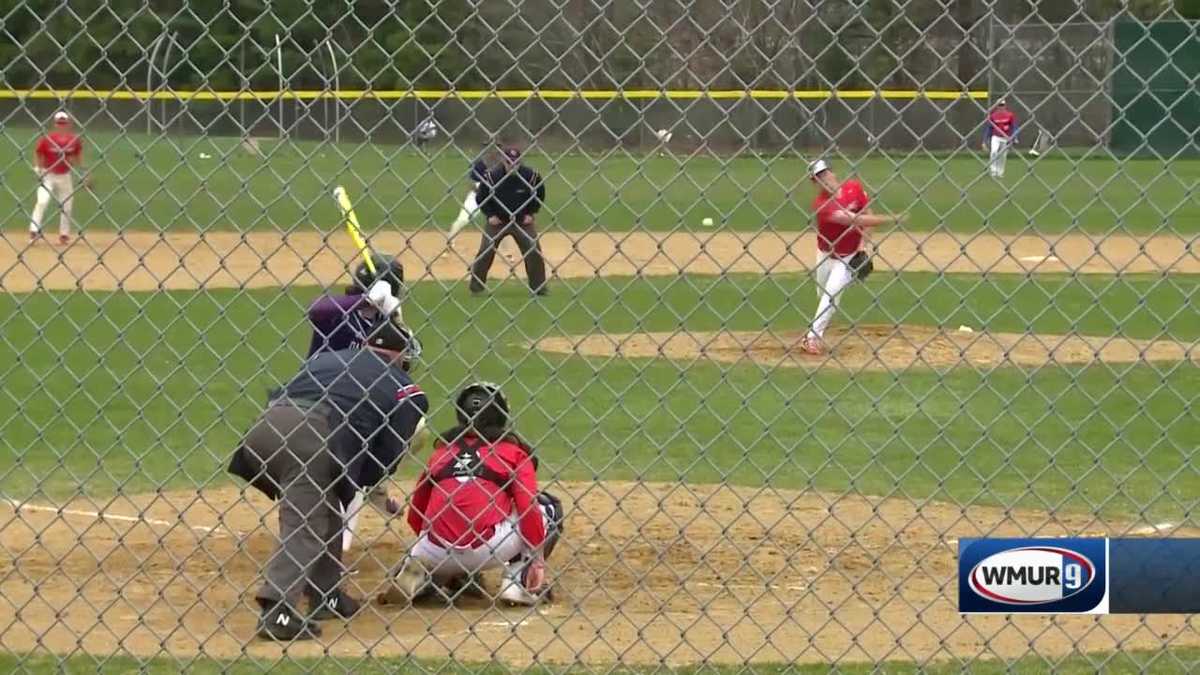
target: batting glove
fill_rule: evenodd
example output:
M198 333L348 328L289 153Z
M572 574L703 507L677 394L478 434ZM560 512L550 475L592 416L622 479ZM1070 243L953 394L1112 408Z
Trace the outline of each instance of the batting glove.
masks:
M385 316L390 317L400 307L401 303L399 299L392 295L390 285L387 281L379 280L374 283L368 291L367 296L368 302L378 309Z

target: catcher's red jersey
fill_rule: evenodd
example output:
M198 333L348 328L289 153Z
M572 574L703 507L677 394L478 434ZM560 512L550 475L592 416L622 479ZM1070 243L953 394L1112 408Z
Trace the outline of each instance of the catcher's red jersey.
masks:
M545 540L545 524L536 500L538 485L533 461L519 444L505 440L491 444L469 433L453 444L439 444L435 449L413 493L407 519L415 534L428 533L432 541L442 547L477 547L487 542L495 526L505 520L515 517L520 532L528 546L536 548Z

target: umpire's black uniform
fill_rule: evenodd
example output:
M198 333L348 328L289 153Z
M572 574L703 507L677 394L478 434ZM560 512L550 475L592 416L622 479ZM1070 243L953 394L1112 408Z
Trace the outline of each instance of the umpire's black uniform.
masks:
M479 250L472 266L470 288L473 293L483 292L498 243L506 236L514 237L522 254L530 287L538 295L546 294L546 270L535 227L534 218L545 202L546 194L543 179L536 171L520 163L520 151L512 147L503 149L504 165L489 170L487 179L480 181L476 194L476 200L487 221Z
M428 408L427 399L407 373L411 336L387 320L370 333L363 348L320 353L307 360L298 374L276 394L235 453L229 470L279 502L279 546L267 565L264 582L256 597L263 610L258 634L269 639L306 639L321 634L314 620L352 616L359 604L340 590L343 517L340 505L349 503L357 490L373 487L391 473ZM302 594L309 594L314 609L306 620L297 611Z

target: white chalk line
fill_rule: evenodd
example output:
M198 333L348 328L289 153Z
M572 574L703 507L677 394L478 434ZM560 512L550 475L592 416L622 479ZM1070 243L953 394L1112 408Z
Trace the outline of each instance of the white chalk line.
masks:
M241 535L222 526L212 527L188 524L182 521L175 522L138 516L133 516L103 512L73 509L24 503L18 500L9 498L2 498L2 501L8 504L16 511L46 512L74 516L121 522L143 523L156 526L171 528L181 526L199 532L221 536L227 532L236 536Z
M753 584L725 584L702 582L690 582L688 585L700 588L711 588L732 591L773 591L777 590L800 591L805 591L808 587L803 584L782 585L776 584L755 585Z
M514 628L522 627L530 623L530 619L528 617L517 622L507 621L492 621L480 622L474 625L477 627L485 627Z
M490 621L475 623L469 628L446 632L436 632L430 631L423 637L432 637L439 640L474 635L479 628L502 628L508 630L515 629L527 625L530 619L526 618L518 622L512 622Z

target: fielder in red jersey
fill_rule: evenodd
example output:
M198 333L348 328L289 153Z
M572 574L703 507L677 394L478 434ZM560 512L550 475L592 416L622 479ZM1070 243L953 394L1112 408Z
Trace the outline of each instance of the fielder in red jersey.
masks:
M801 344L801 350L812 355L823 355L826 351L824 335L837 308L842 291L854 280L856 273L855 265L869 265L869 259L863 252L865 231L880 225L902 222L904 215L874 215L869 208L870 200L860 181L853 179L840 183L826 161L818 159L809 166L809 176L819 191L811 204L817 220L817 241L816 278L819 298L817 312L809 330ZM859 276L864 278L868 272L858 271Z
M997 102L996 107L991 111L985 124L984 151L990 153L988 166L990 176L998 178L1003 176L1005 171L1006 157L1011 145L1015 145L1019 127L1017 117L1006 105L1006 100L1002 98Z
M71 118L66 112L60 111L53 116L52 129L38 140L34 153L34 167L38 180L36 201L29 228L30 243L36 243L42 236L42 227L45 213L53 198L60 206L59 243L65 245L70 241L74 188L72 174L72 169L82 169L83 141L73 130Z
M488 383L475 383L465 388L456 399L459 425L442 435L412 495L407 520L418 539L392 580L392 589L383 596L386 602L412 602L437 587L455 589L466 579L474 580L481 571L499 566L504 572L498 599L510 604L532 606L546 597L545 562L557 542L564 522L561 501L539 489L536 473L537 463L533 450L508 429L508 404L498 386Z

